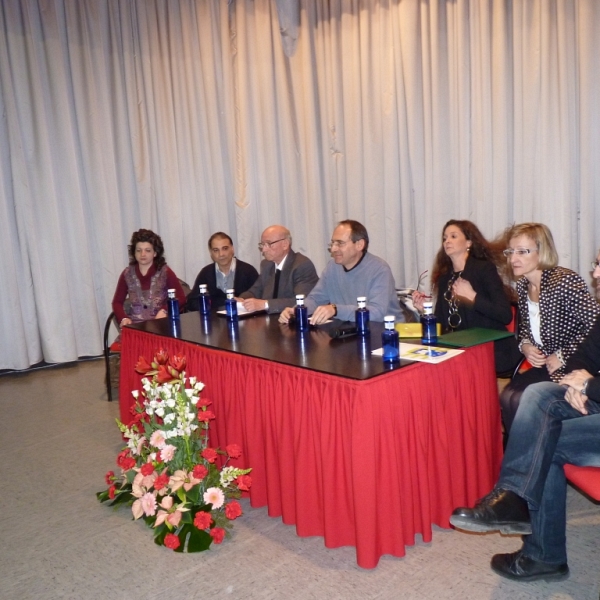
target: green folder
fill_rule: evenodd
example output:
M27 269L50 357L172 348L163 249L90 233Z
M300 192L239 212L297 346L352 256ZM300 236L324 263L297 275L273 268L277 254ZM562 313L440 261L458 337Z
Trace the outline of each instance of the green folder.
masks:
M514 336L514 333L505 330L501 330L482 328L472 328L444 334L438 338L438 343L452 347L468 347Z

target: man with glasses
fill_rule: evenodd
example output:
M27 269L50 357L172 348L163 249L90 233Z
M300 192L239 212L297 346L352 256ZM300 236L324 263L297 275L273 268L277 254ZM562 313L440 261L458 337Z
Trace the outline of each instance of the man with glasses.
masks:
M311 323L317 325L333 318L344 320L354 320L357 303L357 297L366 296L371 321L383 321L384 315L394 315L398 321L405 321L396 293L394 277L388 264L382 259L373 255L368 252L369 238L366 228L359 222L352 220L340 221L335 229L328 249L332 258L324 270L318 283L307 297L305 303L311 316ZM280 322L287 323L293 313L293 308L284 310L280 316Z
M498 482L493 490L472 508L456 508L449 520L456 528L480 533L497 531L506 534L518 534L523 536L523 547L516 552L494 555L490 567L501 576L517 581L559 581L569 577L566 547L566 480L563 468L565 464L600 467L600 318L597 318L585 340L567 361L566 373L558 383L543 382L530 385L524 392L512 426ZM594 280L600 280L599 253L598 260L592 263Z
M283 309L294 305L296 294L308 295L319 279L316 270L311 260L305 256L292 250L292 238L289 230L280 225L272 225L263 231L258 247L264 258L260 266L260 273L254 285L240 296L246 310L250 311L265 310L269 313L280 313Z
M222 307L225 303L227 289L234 289L236 296L252 287L259 274L253 266L235 257L235 250L231 237L222 231L214 233L209 239L208 248L213 262L202 269L196 278L193 288L187 298L187 311L199 311L199 284L206 284L208 292L211 298L213 310Z

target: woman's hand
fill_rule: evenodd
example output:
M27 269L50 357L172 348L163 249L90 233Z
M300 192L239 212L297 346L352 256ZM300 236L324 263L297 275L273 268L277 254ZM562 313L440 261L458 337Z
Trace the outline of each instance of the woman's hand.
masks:
M550 375L562 367L563 365L556 353L553 353L546 358L546 366Z
M454 283L452 287L454 294L459 297L471 303L475 301L476 293L471 284L468 280L463 279L462 277L458 277Z
M166 310L164 309L160 309L156 315L155 318L156 319L166 318L168 314Z
M412 297L412 302L415 309L420 313L424 312L423 302L428 299L428 296L417 290L413 292Z
M522 352L533 367L542 367L546 365L546 356L536 347L530 343L523 343L521 350Z
M122 319L120 323L120 327L131 324L132 322L132 320L130 318L126 317Z

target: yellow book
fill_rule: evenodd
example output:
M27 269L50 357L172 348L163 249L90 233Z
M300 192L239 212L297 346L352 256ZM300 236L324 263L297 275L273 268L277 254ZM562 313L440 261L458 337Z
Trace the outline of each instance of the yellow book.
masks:
M396 323L394 328L398 331L400 338L420 338L422 330L421 327L421 323L412 322L414 323ZM437 335L440 337L442 333L441 328L441 324L437 322Z

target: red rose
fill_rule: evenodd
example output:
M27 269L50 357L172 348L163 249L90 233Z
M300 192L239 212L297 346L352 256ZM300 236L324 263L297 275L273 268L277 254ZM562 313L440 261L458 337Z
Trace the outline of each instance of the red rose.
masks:
M111 485L115 479L115 475L113 471L111 470L112 471L108 471L105 476L105 481L107 485Z
M198 401L197 406L198 408L205 407L209 406L213 402L207 399L201 398Z
M214 463L218 455L216 451L212 448L207 448L202 451L201 456L210 463Z
M201 480L205 478L208 473L208 469L203 465L197 465L193 468L192 472L193 478Z
M140 471L142 475L147 476L151 475L154 471L154 467L152 463L146 463L141 467Z
M171 356L170 365L171 367L177 371L180 372L184 370L186 366L186 357L184 356L176 355L172 357Z
M162 365L166 365L168 361L169 357L168 353L167 351L163 349L159 349L155 355L154 359L157 364Z
M252 480L250 476L246 475L241 475L236 479L236 483L239 489L243 491L248 491L251 486L252 482Z
M225 514L228 519L233 520L242 515L242 510L241 506L238 502L234 500L227 504L225 508Z
M154 481L154 487L157 491L162 489L166 487L168 483L169 479L169 476L165 473L158 475Z
M176 534L170 533L165 536L164 541L164 545L168 548L169 548L173 550L177 549L180 545L180 541L178 536Z
M210 420L215 419L215 415L211 412L213 411L204 410L200 410L198 416L198 420L202 422L207 422Z
M203 530L208 528L212 522L212 519L210 513L203 511L199 511L196 515L194 519L194 524L198 529Z
M214 528L209 531L211 532L209 532L212 537L215 544L221 544L225 536L225 530L221 528L217 527L214 527Z
M135 371L138 373L143 375L152 370L152 366L148 362L143 356L139 356L138 362L136 363L135 367Z
M227 446L226 447L226 451L229 457L235 459L235 458L239 458L241 455L241 448L236 444L231 444Z
M111 485L108 490L108 495L110 499L114 499L116 494L116 487L115 485Z
M173 378L166 365L160 364L156 376L156 381L161 384L171 382Z

